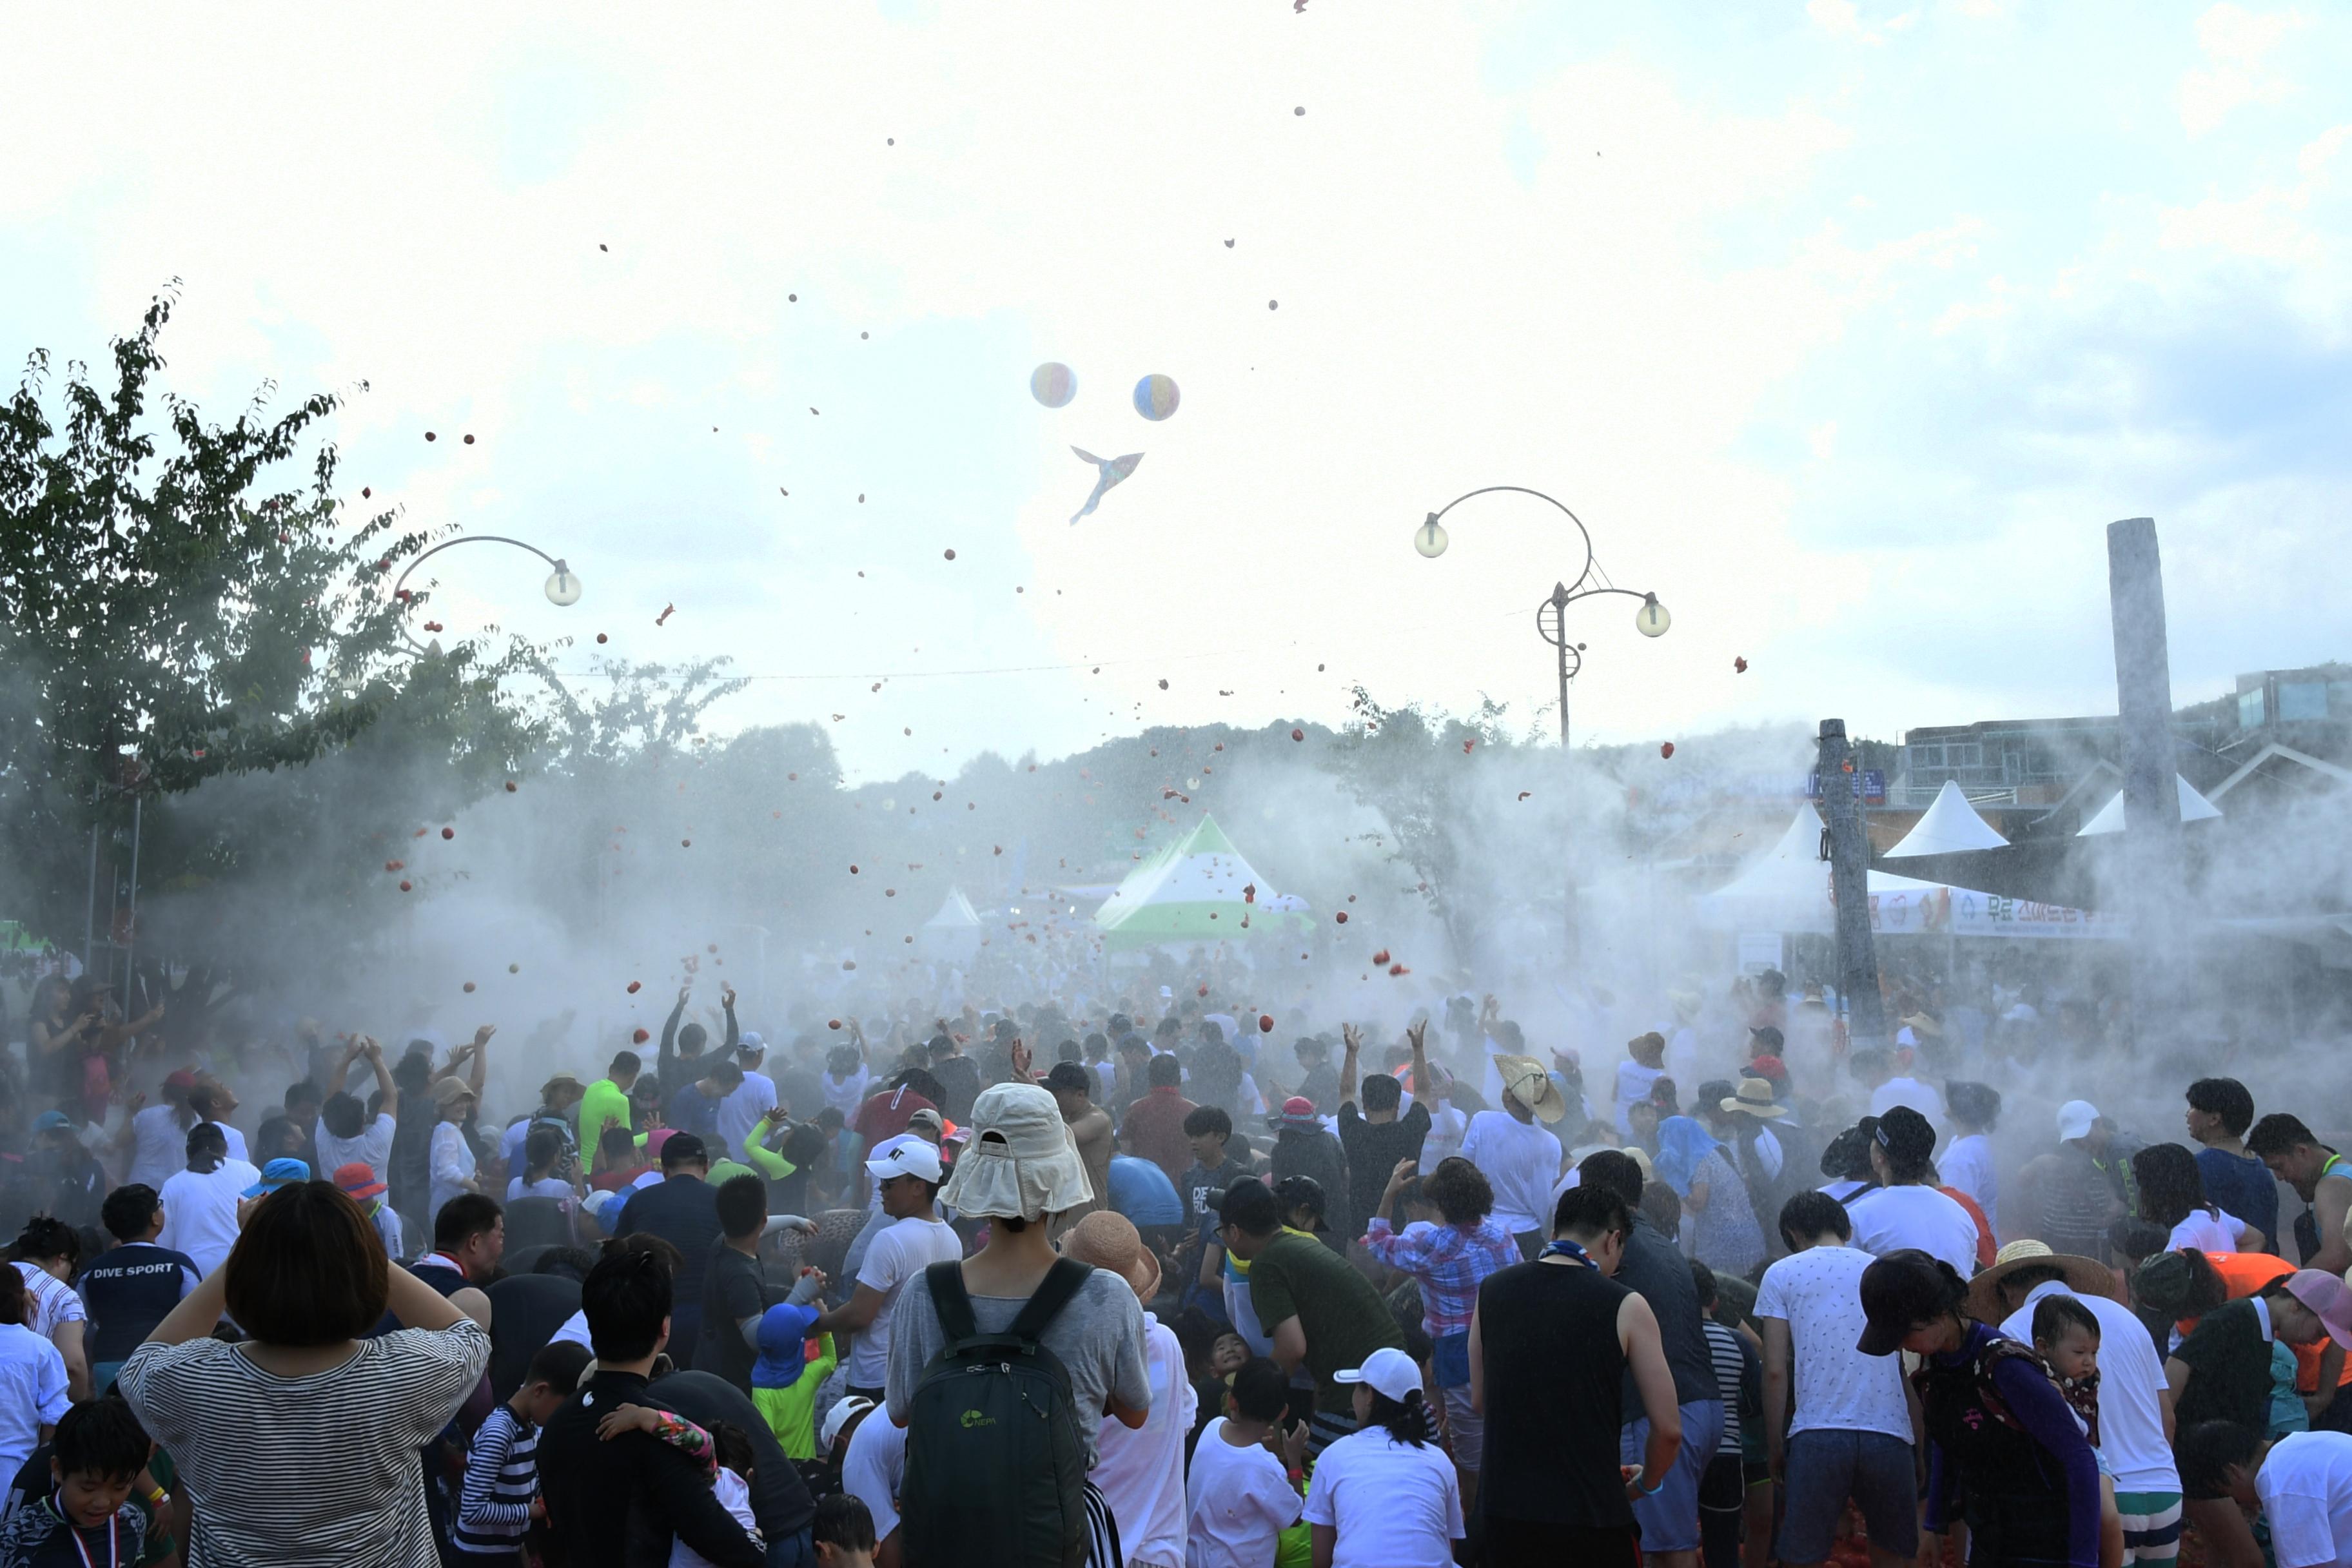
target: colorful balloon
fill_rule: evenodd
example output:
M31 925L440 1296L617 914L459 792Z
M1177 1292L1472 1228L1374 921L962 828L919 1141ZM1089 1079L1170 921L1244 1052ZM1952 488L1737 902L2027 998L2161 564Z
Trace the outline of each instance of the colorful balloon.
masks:
M1050 362L1037 366L1031 376L1030 386L1034 398L1048 408L1060 408L1070 403L1076 395L1076 385L1075 374L1066 364Z
M1171 377L1155 374L1144 377L1135 384L1132 399L1137 412L1144 418L1157 422L1168 418L1177 411L1181 398L1180 389Z

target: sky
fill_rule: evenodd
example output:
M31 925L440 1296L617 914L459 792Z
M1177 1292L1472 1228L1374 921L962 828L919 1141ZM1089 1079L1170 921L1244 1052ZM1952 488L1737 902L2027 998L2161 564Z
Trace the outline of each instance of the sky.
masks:
M1579 743L1620 743L1835 714L1861 735L1986 718L2113 711L2103 525L2155 516L2167 564L2176 701L2215 696L2236 673L2352 654L2352 603L2336 589L2352 545L2352 11L2315 5L1826 0L1738 6L1283 0L957 5L890 2L642 8L9 6L12 89L0 104L0 354L94 358L175 278L170 385L226 417L264 385L352 394L332 425L344 475L417 526L517 536L570 562L586 592L569 610L544 602L538 563L489 544L436 557L435 614L452 628L571 639L554 662L585 687L601 661L729 657L750 688L712 711L715 729L803 720L825 725L853 778L946 771L981 750L1060 755L1150 724L1344 721L1351 690L1462 711L1488 696L1549 730L1554 671L1533 608L1585 564L1576 529L1540 500L1486 495L1453 511L1441 559L1410 547L1422 515L1490 484L1543 490L1583 521L1610 584L1657 593L1674 626L1646 640L1622 596L1570 608L1587 661L1571 697ZM1070 447L1144 460L1075 525L1096 473ZM1181 389L1172 417L1140 418L1129 389L1155 374ZM1076 397L1048 410L1028 390L1044 362L1073 369Z

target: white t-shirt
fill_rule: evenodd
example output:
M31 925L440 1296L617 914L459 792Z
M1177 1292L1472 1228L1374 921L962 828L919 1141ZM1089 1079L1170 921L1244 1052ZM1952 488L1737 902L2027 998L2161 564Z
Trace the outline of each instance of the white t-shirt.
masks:
M372 1123L363 1124L360 1133L352 1139L340 1139L329 1131L320 1119L314 1130L314 1141L320 1155L321 1179L331 1180L335 1172L348 1163L364 1163L371 1168L374 1181L386 1181L388 1162L396 1127L395 1118L390 1113L380 1113Z
M172 1174L186 1166L185 1132L177 1120L178 1108L166 1103L146 1107L133 1115L134 1153L127 1183L160 1189Z
M1493 1218L1507 1232L1516 1236L1533 1229L1549 1235L1550 1215L1546 1201L1559 1173L1562 1148L1557 1137L1540 1121L1522 1123L1507 1111L1482 1111L1471 1118L1460 1152L1486 1176L1494 1193Z
M877 1547L900 1523L898 1504L906 1468L907 1431L890 1419L886 1410L877 1409L860 1422L851 1436L842 1467L842 1489L864 1502L872 1515Z
M1416 1446L1395 1441L1385 1428L1376 1426L1352 1434L1327 1447L1315 1467L1302 1514L1309 1523L1334 1527L1337 1534L1329 1568L1394 1568L1398 1564L1442 1564L1452 1561L1454 1542L1464 1538L1465 1531L1457 1479L1452 1462L1433 1441Z
M2204 1209L2196 1209L2172 1228L2166 1244L2167 1251L2193 1247L2208 1254L2234 1253L2240 1250L2247 1227L2244 1220L2224 1211L2217 1215Z
M732 1470L720 1467L714 1477L713 1490L720 1505L756 1538L757 1525L745 1479ZM674 1540L669 1560L669 1568L714 1568L709 1560L682 1541Z
M551 1337L550 1342L572 1342L590 1349L593 1356L593 1349L583 1309L573 1313Z
M226 1123L215 1121L209 1123L219 1128L226 1141L229 1158L237 1162L250 1163L248 1150L244 1135L236 1128ZM180 1164L184 1167L185 1159L184 1137Z
M1440 1100L1432 1103L1430 1126L1418 1158L1419 1170L1432 1172L1442 1160L1458 1153L1467 1129L1468 1118L1448 1101Z
M239 1232L236 1210L246 1188L259 1183L259 1171L246 1162L231 1159L205 1175L184 1169L168 1179L159 1195L165 1213L165 1222L156 1239L158 1245L187 1255L207 1277L222 1266L233 1248Z
M466 1184L475 1177L477 1167L474 1152L459 1124L444 1121L436 1123L431 1133L429 1215L436 1216L445 1203L471 1189Z
M569 1203L576 1199L577 1194L571 1184L561 1178L551 1175L528 1184L520 1174L510 1179L508 1188L506 1201L510 1204L525 1197L543 1197Z
M2256 1494L2270 1528L2277 1568L2352 1568L2352 1436L2332 1432L2311 1431L2288 1434L2272 1447L2256 1479Z
M1989 1137L1981 1132L1955 1138L1936 1163L1942 1184L1967 1194L1991 1221L1998 1212L1998 1178Z
M1846 1208L1853 1231L1851 1245L1876 1257L1905 1248L1919 1248L1948 1263L1965 1279L1974 1272L1978 1237L1975 1222L1957 1201L1931 1187L1907 1184L1883 1188L1854 1199Z
M1874 1258L1853 1246L1816 1247L1771 1263L1760 1279L1755 1315L1784 1321L1790 1331L1795 1404L1790 1434L1817 1429L1873 1431L1911 1441L1913 1433L1898 1356L1869 1357L1855 1348L1867 1322L1860 1300L1860 1279Z
M762 1073L745 1072L743 1082L719 1102L715 1113L715 1124L728 1157L741 1161L745 1136L779 1103L773 1081Z
M2103 1297L2079 1295L2062 1282L2053 1281L2034 1287L2018 1310L1999 1326L2012 1338L2031 1344L2032 1318L2039 1302L2054 1294L2073 1297L2099 1321L2101 1334L2098 1354L2099 1453L2120 1492L2179 1492L2181 1485L2170 1446L2164 1438L2162 1394L2167 1386L2163 1365L2144 1326L2128 1308Z
M1186 1568L1270 1568L1276 1559L1279 1531L1297 1521L1304 1506L1301 1495L1289 1482L1282 1461L1258 1443L1240 1447L1224 1440L1225 1417L1216 1415L1208 1422L1198 1439L1186 1484L1189 1510Z
M1881 1118L1895 1105L1905 1105L1918 1110L1940 1134L1943 1130L1944 1106L1940 1094L1932 1085L1911 1077L1896 1077L1879 1086L1871 1095L1869 1114Z
M12 1476L39 1444L38 1426L56 1423L70 1406L67 1374L61 1355L50 1342L21 1324L0 1324L0 1468L6 1468Z
M880 1388L886 1384L892 1315L904 1283L933 1262L952 1262L961 1258L961 1247L951 1227L937 1221L912 1215L894 1222L873 1237L855 1282L882 1293L884 1300L868 1327L858 1332L849 1363L848 1384L858 1388Z
M87 1308L78 1292L35 1262L18 1261L15 1266L24 1279L35 1309L30 1326L37 1335L49 1339L59 1323L88 1321Z
M1198 1397L1185 1374L1183 1352L1173 1331L1146 1311L1144 1349L1150 1403L1144 1426L1131 1430L1118 1421L1106 1421L1099 1431L1097 1460L1089 1477L1109 1504L1129 1564L1152 1564L1163 1568L1185 1568L1187 1509L1183 1447L1193 1423Z

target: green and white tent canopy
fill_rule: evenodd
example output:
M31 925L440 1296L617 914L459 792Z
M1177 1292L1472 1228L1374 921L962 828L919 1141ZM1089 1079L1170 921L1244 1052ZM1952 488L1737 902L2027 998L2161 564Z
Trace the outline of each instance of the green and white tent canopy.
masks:
M1165 943L1250 940L1273 935L1287 938L1316 924L1298 899L1276 894L1207 816L1181 841L1160 850L1131 872L1092 917L1107 948L1116 950Z

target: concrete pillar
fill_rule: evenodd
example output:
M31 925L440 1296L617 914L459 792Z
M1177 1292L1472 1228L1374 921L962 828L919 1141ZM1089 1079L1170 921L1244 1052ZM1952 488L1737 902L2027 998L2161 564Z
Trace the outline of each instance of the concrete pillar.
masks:
M1870 919L1866 878L1869 854L1844 724L1839 718L1821 721L1819 767L1831 850L1832 887L1835 903L1838 988L1846 1004L1849 1038L1852 1047L1885 1047L1888 1042Z
M2107 528L2111 605L2126 815L2122 886L2106 889L2116 909L2131 921L2133 1009L2137 1039L2144 1050L2160 1049L2175 1031L2187 986L2185 931L2180 917L2185 892L2168 660L2168 643L2158 541L2152 518L2114 521Z

